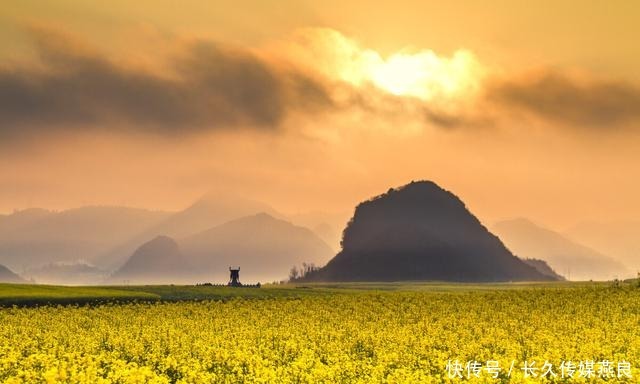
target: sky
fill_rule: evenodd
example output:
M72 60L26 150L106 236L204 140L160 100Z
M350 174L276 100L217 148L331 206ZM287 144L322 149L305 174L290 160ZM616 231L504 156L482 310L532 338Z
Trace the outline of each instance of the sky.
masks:
M523 216L554 228L565 228L581 221L636 220L640 219L640 133L640 51L638 47L640 3L632 1L359 1L165 1L7 1L0 10L0 213L34 206L60 210L85 205L121 205L168 210L179 210L210 190L262 200L285 212L351 212L358 202L414 180L430 179L459 196L485 222Z

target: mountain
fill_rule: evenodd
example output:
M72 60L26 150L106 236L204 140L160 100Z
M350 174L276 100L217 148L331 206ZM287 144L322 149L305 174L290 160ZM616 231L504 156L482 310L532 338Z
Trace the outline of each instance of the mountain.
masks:
M29 208L31 209L17 210L8 215L0 215L0 234L10 232L14 233L26 226L51 214L52 212L44 209L36 208Z
M217 225L242 217L255 214L261 212L265 212L275 216L279 215L274 209L266 204L256 201L239 197L225 195L214 193L207 194L185 209L172 215L151 230L158 232L177 238L181 238L199 232L203 231Z
M206 230L234 219L262 212L267 212L275 216L280 215L275 210L266 204L248 199L215 193L208 193L194 203L183 210L167 216L161 221L132 236L103 254L100 258L107 265L114 267L124 262L139 245L159 236L163 235L178 239Z
M99 265L99 255L110 249L166 217L167 213L124 207L90 206L56 212L34 209L20 211L0 217L0 262L11 268L21 270L58 262L74 262L78 260L87 260Z
M486 229L475 216L470 213L459 198L429 180L411 183L359 204L353 217L344 231L341 251L324 267L306 276L305 280L314 281L390 281L413 280L467 281L554 280L517 258L504 246L500 240Z
M0 283L26 283L26 281L3 265L0 265Z
M524 262L533 267L543 274L557 280L566 280L564 277L558 274L548 265L546 261L539 259L525 258L527 259L522 259Z
M166 236L159 236L140 246L131 256L109 279L109 283L119 284L123 283L132 284L151 284L174 283L182 282L187 283L194 283L192 276L195 273L181 252L179 247L175 240Z
M349 213L345 212L336 212L330 213L318 211L311 211L307 212L300 212L293 214L287 215L287 219L293 223L310 229L315 233L333 249L336 250L340 248L342 229L349 219Z
M634 278L639 270L640 272L640 221L620 221L598 222L590 221L592 222L582 222L563 232L564 235L573 240L581 243L602 253L616 258L632 269L631 274Z
M627 268L615 259L568 239L559 233L539 226L528 220L520 218L516 219L498 222L493 226L493 230L516 255L525 258L532 258L544 260L556 271L564 275L570 280L608 280L616 277L621 278L629 274Z
M234 220L180 240L181 247L188 260L199 269L207 273L202 277L209 281L227 282L228 276L228 267L237 265L241 266L241 282L252 283L285 279L291 267L305 262L309 263L324 264L333 254L331 248L309 229L295 225L265 213L261 213Z
M101 283L109 274L105 271L87 262L81 261L76 262L61 262L51 263L44 265L27 269L23 274L23 276L40 284L71 285L89 285Z

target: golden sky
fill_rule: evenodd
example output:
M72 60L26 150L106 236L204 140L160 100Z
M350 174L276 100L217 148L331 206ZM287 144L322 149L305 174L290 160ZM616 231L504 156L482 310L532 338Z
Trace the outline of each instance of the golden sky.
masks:
M523 216L559 229L583 220L639 219L640 215L640 134L640 51L637 47L639 3L632 1L487 1L441 2L399 0L391 2L361 1L104 1L8 1L0 9L0 213L32 206L59 209L89 204L113 204L177 210L211 189L261 199L286 212L321 211L350 212L357 202L413 180L431 179L460 196L483 221Z

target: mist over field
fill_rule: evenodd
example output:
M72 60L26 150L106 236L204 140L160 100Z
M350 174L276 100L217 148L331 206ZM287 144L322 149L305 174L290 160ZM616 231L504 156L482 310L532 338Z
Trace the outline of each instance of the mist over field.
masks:
M630 238L609 255L524 219L500 221L493 226L478 222L490 236L497 236L496 248L489 250L480 242L474 244L472 239L483 235L474 229L465 229L464 213L446 208L449 203L426 189L431 184L419 182L397 187L397 191L416 190L420 197L398 200L398 207L389 206L379 220L355 215L351 220L339 214L284 214L268 204L253 200L208 193L184 209L176 212L104 206L57 211L27 209L0 217L0 263L7 269L2 280L68 285L191 284L209 282L223 284L228 281L230 266L241 266L243 281L248 283L285 281L292 277L292 269L303 271L305 265L320 268L342 254L356 248L365 250L363 265L354 268L344 266L339 274L322 272L306 279L347 281L426 280L482 281L511 280L517 275L496 275L475 265L483 254L495 256L505 252L523 261L538 260L544 264L531 264L544 274L576 281L621 279L633 277L633 259L622 259L620 249L625 245L632 249L636 244ZM450 249L438 244L443 240L451 245L458 243L466 261L455 262ZM398 272L405 268L418 273L404 276L392 273L390 265ZM378 262L379 271L369 276L364 272ZM374 225L370 229L350 230L355 220L364 228ZM501 263L497 259L485 264L495 270ZM412 232L433 226L423 234L414 236ZM471 267L475 272L467 276L461 271ZM538 280L539 276L525 275L524 280ZM418 264L432 272L419 273ZM423 241L430 237L434 240L427 247ZM446 223L452 223L452 227L443 233ZM446 272L448 264L456 272ZM430 259L431 252L438 258Z

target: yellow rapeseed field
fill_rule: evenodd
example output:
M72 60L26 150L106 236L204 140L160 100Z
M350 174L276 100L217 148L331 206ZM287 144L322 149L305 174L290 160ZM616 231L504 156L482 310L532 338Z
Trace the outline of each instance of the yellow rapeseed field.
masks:
M0 309L0 382L141 383L335 383L548 382L638 382L640 372L636 366L640 363L640 289L629 287L538 288L452 292L347 292L287 298L243 299L175 303L113 304L94 306L54 306ZM575 364L574 375L562 377L562 365L566 368ZM522 367L525 363L538 369L527 371ZM552 366L551 372L544 373L542 368Z

